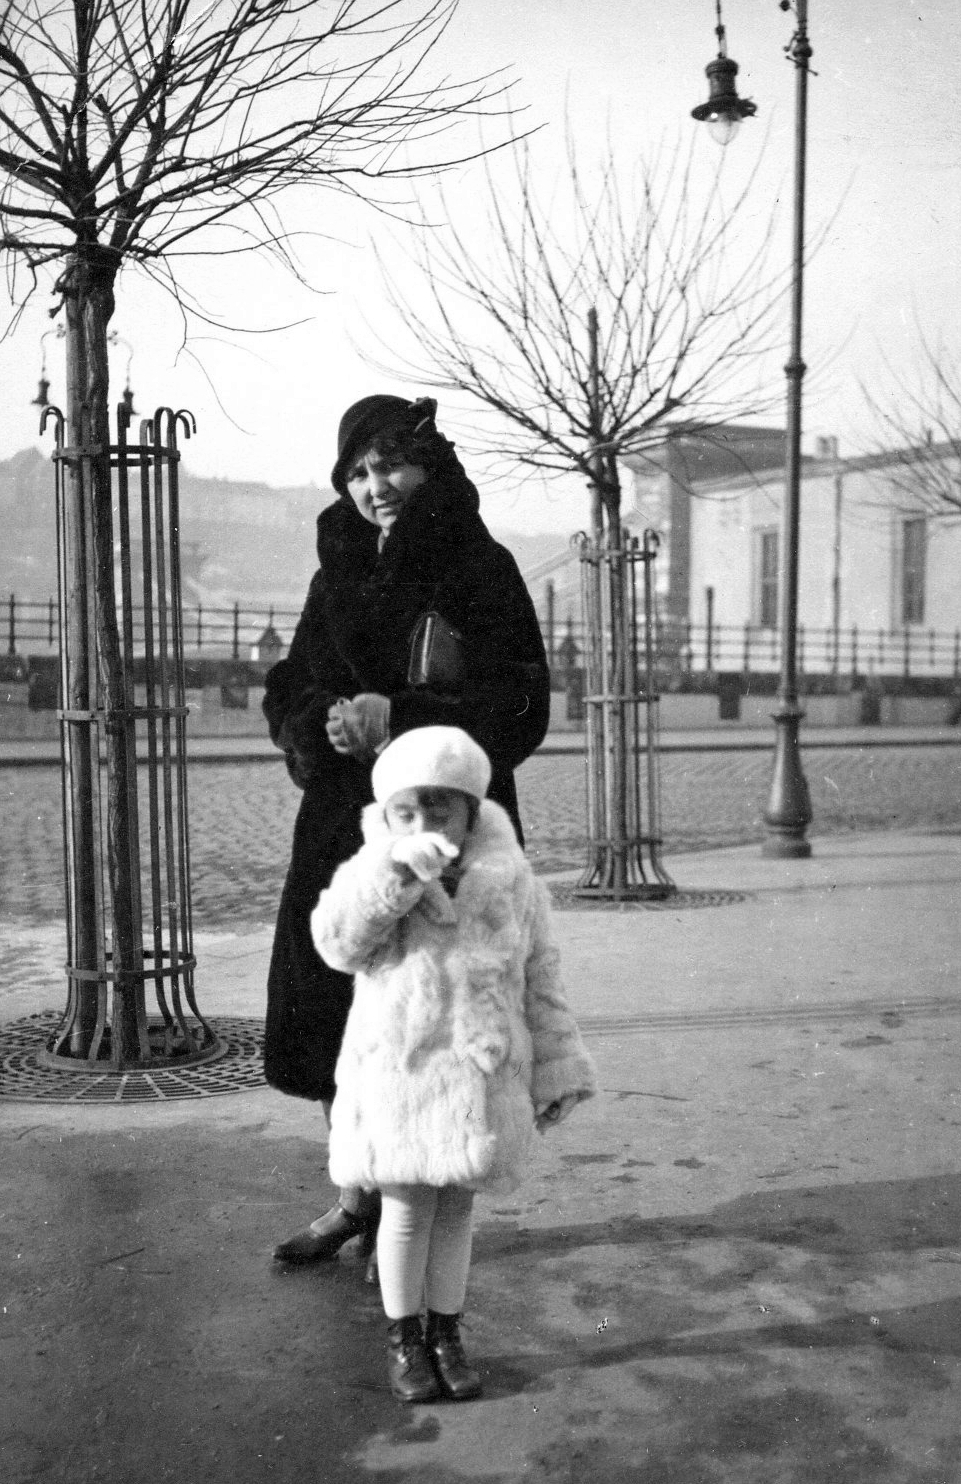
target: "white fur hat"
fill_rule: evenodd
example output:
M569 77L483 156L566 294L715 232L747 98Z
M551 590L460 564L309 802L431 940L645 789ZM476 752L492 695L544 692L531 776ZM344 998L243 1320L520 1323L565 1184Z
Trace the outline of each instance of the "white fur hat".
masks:
M426 787L455 789L480 799L484 798L491 779L491 765L486 753L466 732L458 728L442 726L427 726L408 731L387 746L375 762L372 772L372 784L375 801L382 804L399 791L410 788Z

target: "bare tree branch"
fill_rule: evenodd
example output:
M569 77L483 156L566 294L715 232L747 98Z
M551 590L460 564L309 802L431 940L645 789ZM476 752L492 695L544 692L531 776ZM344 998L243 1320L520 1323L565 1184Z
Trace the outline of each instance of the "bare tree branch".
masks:
M940 339L933 342L916 322L917 344L916 363L911 375L895 374L889 362L885 363L895 389L886 397L862 384L861 390L873 421L876 442L869 452L883 458L887 489L886 508L900 509L907 514L927 513L933 517L948 518L961 516L961 362L946 350Z
M250 251L261 247L262 203L299 185L342 190L369 200L376 183L415 177L476 156L483 149L436 151L437 140L455 121L507 115L504 79L483 76L456 82L427 75L456 8L456 0L15 0L8 0L0 14L0 236L7 250L47 257L58 246L65 257L87 243L107 248L119 265L159 258L190 236L236 216L246 222ZM51 223L63 230L51 241Z
M763 358L784 337L779 308L789 275L767 267L772 219L767 219L746 251L744 226L754 178L748 179L732 201L724 201L717 178L701 200L694 191L691 155L663 154L640 166L636 181L621 180L611 147L597 172L587 177L569 140L565 180L543 202L529 150L522 141L516 148L514 188L505 190L488 169L487 251L451 220L441 195L445 225L438 229L425 214L407 249L423 284L425 308L407 292L379 258L391 304L417 350L399 358L394 347L379 368L425 385L466 392L507 421L494 439L476 441L479 451L546 471L577 470L600 487L610 523L617 525L619 507L618 456L643 452L673 428L756 415L772 407L780 392L763 382ZM590 365L587 326L591 311L598 317L599 350L596 369Z

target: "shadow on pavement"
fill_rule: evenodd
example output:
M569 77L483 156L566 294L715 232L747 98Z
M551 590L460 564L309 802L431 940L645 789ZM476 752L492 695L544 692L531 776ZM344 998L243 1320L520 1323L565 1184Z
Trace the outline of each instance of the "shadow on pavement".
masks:
M3 1327L10 1357L0 1377L6 1484L152 1484L175 1478L197 1484L242 1484L275 1473L289 1484L359 1480L605 1481L638 1478L657 1484L754 1478L759 1458L779 1463L766 1478L895 1484L954 1476L904 1470L891 1444L865 1438L861 1388L869 1373L874 1410L906 1405L925 1426L923 1401L952 1384L940 1362L961 1354L961 1298L931 1290L932 1274L957 1280L950 1247L961 1227L961 1175L748 1193L698 1216L635 1216L541 1228L501 1222L481 1206L467 1336L485 1374L486 1400L471 1407L406 1411L392 1402L385 1383L379 1295L363 1284L363 1264L349 1256L320 1268L286 1271L270 1261L272 1244L324 1198L320 1144L314 1180L300 1149L246 1126L238 1139L198 1123L78 1132L53 1127L25 1128L1 1167L5 1238ZM940 1428L945 1449L954 1430L948 1405ZM849 1453L859 1468L831 1464ZM810 1472L791 1472L803 1453ZM633 1473L641 1447L647 1471Z

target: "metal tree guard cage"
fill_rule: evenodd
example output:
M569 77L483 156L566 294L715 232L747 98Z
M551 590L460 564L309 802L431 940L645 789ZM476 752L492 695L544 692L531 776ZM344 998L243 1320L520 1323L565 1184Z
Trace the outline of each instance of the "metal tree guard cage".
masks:
M140 424L140 443L127 442L127 417L119 407L117 443L110 446L117 660L122 676L122 706L104 682L103 621L98 626L93 516L94 461L101 456L84 415L78 446L65 446L63 413L48 407L40 427L53 420L60 633L60 727L64 844L68 998L64 1014L43 1058L48 1067L112 1071L192 1065L221 1054L223 1047L198 1008L195 993L188 823L185 676L182 614L177 429L190 437L192 415L164 408ZM114 831L119 813L124 847L118 860ZM147 985L152 984L157 1013L147 1015ZM142 605L143 622L135 637L134 610ZM126 923L121 953L118 921Z
M661 862L661 818L659 764L659 696L657 691L653 567L658 545L656 533L648 529L641 542L622 531L618 546L602 544L581 533L575 540L579 551L585 638L588 864L575 891L579 897L615 900L660 900L673 895L677 888ZM639 568L643 583L640 613L637 592Z

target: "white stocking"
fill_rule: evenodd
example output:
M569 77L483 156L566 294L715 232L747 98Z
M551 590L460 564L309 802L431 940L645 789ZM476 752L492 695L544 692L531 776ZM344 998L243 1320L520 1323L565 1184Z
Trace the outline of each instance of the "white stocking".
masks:
M471 1253L473 1193L456 1187L388 1186L382 1188L382 1212L377 1242L378 1268L385 1313L392 1320L419 1313L423 1302L438 1312L455 1313L463 1307Z

